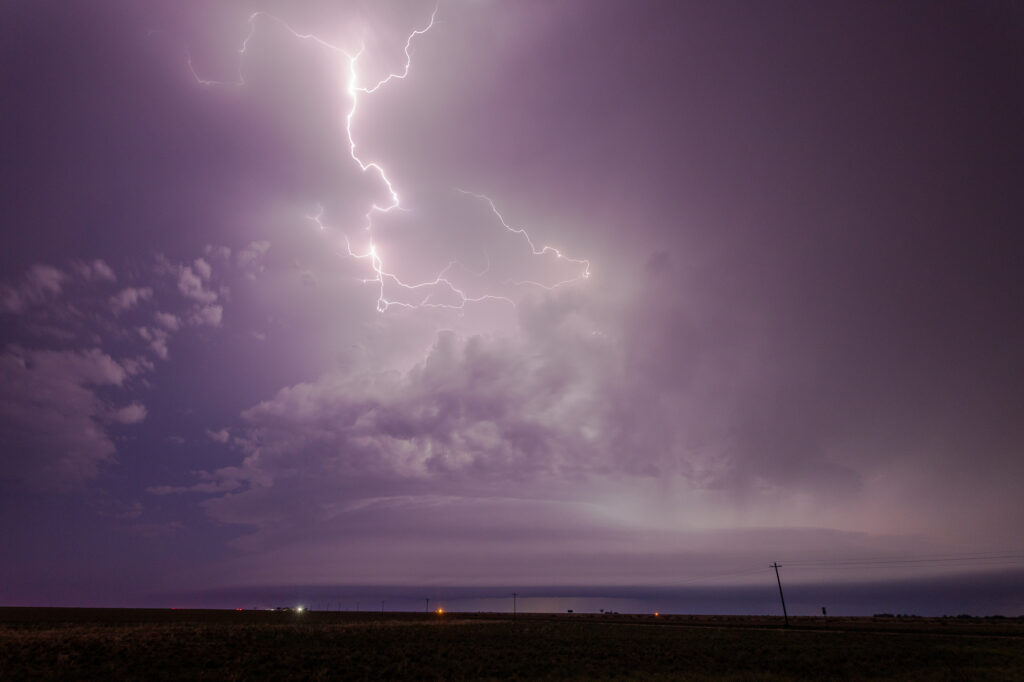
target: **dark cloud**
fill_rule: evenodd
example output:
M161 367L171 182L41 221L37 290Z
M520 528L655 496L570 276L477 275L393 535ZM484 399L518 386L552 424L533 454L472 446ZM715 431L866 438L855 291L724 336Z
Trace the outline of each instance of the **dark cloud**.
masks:
M78 352L64 351L32 351L13 346L6 349L0 359L0 372L3 378L0 394L0 426L6 443L2 477L7 480L23 481L35 487L65 487L95 476L99 465L112 461L116 446L101 425L103 418L128 425L145 418L145 407L137 403L118 408L108 404L97 394L97 389L106 386L121 387L129 376L126 370L111 357L96 348Z

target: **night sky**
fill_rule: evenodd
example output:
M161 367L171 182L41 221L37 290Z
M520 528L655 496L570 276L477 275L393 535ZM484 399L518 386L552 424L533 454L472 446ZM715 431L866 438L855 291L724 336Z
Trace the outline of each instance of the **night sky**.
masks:
M1024 566L1024 246L1024 6L1015 2L828 2L444 0L433 2L15 2L0 11L0 604L162 605L219 591L253 605L264 587L399 586L697 587L704 578L774 589L773 560L794 583L957 580L982 595L989 575L1016 598L1004 610L1024 613L1024 580L1002 572Z

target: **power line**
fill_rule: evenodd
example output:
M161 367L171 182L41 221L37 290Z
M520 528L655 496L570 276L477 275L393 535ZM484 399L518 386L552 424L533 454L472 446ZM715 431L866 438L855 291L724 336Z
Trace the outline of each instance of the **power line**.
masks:
M793 567L838 567L842 566L903 565L938 563L974 562L1016 560L1024 560L1024 553L1017 554L982 555L968 556L955 556L920 558L856 559L824 560L796 560L788 562L787 565Z
M788 619L788 615L785 604L779 571L780 566L776 561L771 566L775 571L777 579L780 597L784 614L785 626L789 627Z
M1024 561L1024 551L1012 550L993 550L985 552L955 553L928 557L898 558L842 559L810 559L787 561L786 566L794 568L840 568L844 567L885 568L912 567L930 565L940 565L948 562L954 565L975 562L996 562L1008 567L1016 567L1016 561ZM764 568L737 569L726 572L688 577L672 584L679 586L731 577L741 577L761 573Z

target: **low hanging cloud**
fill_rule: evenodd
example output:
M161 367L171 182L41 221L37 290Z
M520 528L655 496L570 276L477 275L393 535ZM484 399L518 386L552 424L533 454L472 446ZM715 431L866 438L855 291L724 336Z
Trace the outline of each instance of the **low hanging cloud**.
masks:
M677 323L660 315L639 319L627 309L617 311L611 327L605 312L587 296L565 290L521 306L518 333L509 337L440 331L421 361L401 372L367 368L332 372L285 388L241 413L239 426L206 434L239 454L238 464L194 473L191 483L151 486L149 493L208 495L201 504L212 520L248 529L232 543L241 550L258 553L265 569L238 568L246 580L321 579L319 575L282 567L285 553L313 561L336 561L338 552L379 547L384 537L420 567L389 570L350 564L353 574L367 580L472 579L474 565L489 575L520 572L540 580L559 575L556 566L581 576L596 556L620 558L592 575L606 581L618 571L634 580L664 580L683 558L683 546L702 561L723 560L719 555L696 556L709 539L678 529L728 512L728 498L743 490L750 504L774 504L781 478L746 473L750 458L736 453L747 438L738 432L750 409L721 403L702 374L708 363L735 363L734 351L692 334L688 342L695 367L667 377L660 361L679 352L656 341ZM808 452L783 473L789 493L812 494L829 465L819 453ZM856 472L838 472L827 495L855 484ZM651 570L637 573L630 562L642 556ZM833 545L856 541L845 535ZM603 318L606 334L595 330Z
M405 371L340 371L282 389L273 397L244 411L232 445L243 454L239 465L198 473L194 484L154 486L152 493L188 492L222 494L205 505L217 521L264 525L265 506L256 517L250 516L251 500L301 494L312 507L344 508L364 500L394 496L468 498L509 493L513 486L524 485L534 496L573 497L565 492L591 480L678 478L697 488L726 484L730 467L724 446L711 450L700 445L702 433L706 442L716 425L700 424L704 414L687 413L688 404L675 387L652 391L631 361L629 343L594 331L595 320L589 300L567 290L521 309L520 334L513 338L440 332L424 360ZM225 431L207 433L214 440L227 442ZM303 514L292 514L287 523L302 523Z
M678 270L669 254L655 253L645 267L639 291L616 300L569 288L522 302L515 333L498 335L439 332L422 360L402 370L367 362L280 389L275 395L243 411L228 443L240 455L236 465L197 472L192 480L153 486L150 492L209 494L202 505L213 520L254 528L237 543L253 549L288 543L288 537L310 528L348 528L355 510L370 504L389 508L374 532L385 534L408 525L439 498L451 514L473 515L485 499L526 493L525 507L543 500L568 504L585 516L597 513L651 528L672 524L801 527L835 527L851 517L863 520L857 530L882 536L893 531L891 515L915 520L913 508L936 506L935 500L904 496L901 491L920 478L918 462L961 457L951 446L940 444L927 452L904 446L929 417L890 419L853 390L839 403L820 400L829 387L803 379L808 363L828 362L830 356L787 353L786 337L775 338L742 310L708 308L697 295L678 303L660 295L674 285ZM999 508L998 501L972 509L973 518L985 518ZM907 532L931 532L933 526L908 522L898 528ZM920 404L921 415L938 413L942 404ZM526 532L509 519L501 533ZM658 307L634 305L637 300L661 300ZM992 525L994 537L1009 525Z

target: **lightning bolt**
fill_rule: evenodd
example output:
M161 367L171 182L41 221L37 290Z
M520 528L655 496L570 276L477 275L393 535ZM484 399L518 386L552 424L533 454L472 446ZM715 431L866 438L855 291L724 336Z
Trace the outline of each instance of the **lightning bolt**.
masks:
M392 307L413 308L442 308L460 310L473 303L496 300L516 306L514 299L504 295L488 293L473 296L449 279L448 274L456 265L472 272L459 262L452 260L432 279L420 282L406 282L397 273L386 269L383 258L372 238L374 216L404 209L395 186L380 162L364 160L357 152L358 147L353 128L361 97L371 95L393 81L406 79L410 73L412 61L411 49L414 39L428 32L436 24L437 6L425 25L408 33L403 50L405 60L400 70L390 73L371 86L361 86L357 65L365 50L364 45L352 55L341 47L312 34L297 31L279 17L260 11L252 13L248 19L249 30L238 51L238 74L235 80L223 81L204 78L195 70L190 53L186 52L187 65L195 81L201 86L245 86L244 61L255 33L258 20L263 19L276 23L297 39L310 42L344 56L347 62L345 91L351 103L344 119L350 157L363 173L374 172L386 190L388 201L382 205L374 201L364 215L363 229L370 235L364 250L354 248L348 234L342 231L345 247L342 255L353 259L367 261L374 276L359 280L365 284L375 284L377 288L376 309L383 314ZM580 273L574 277L550 284L529 280L508 280L513 286L528 285L550 290L591 277L590 262L585 259L569 258L556 248L545 245L538 248L527 230L509 225L489 196L455 188L458 192L487 202L491 211L505 230L523 238L534 256L551 256L558 260L580 266ZM386 290L389 283L414 298L416 303L388 298ZM316 213L305 216L325 233L328 227L323 221L324 209L321 205ZM455 296L454 304L434 300L440 290ZM476 276L482 276L491 266L488 256L488 266Z
M417 283L407 283L396 274L384 270L384 266L376 247L371 241L367 249L361 252L353 249L349 237L342 232L346 247L345 255L355 259L368 260L375 275L373 278L365 278L359 281L363 283L376 283L378 287L377 311L385 312L392 306L411 308L431 307L436 308L463 309L466 304L490 300L503 301L514 306L515 302L508 297L492 294L486 294L472 297L446 277L449 270L460 263L451 260L438 274L434 279ZM429 290L417 304L388 299L385 293L385 281L390 281L405 291L414 292L418 290ZM458 302L453 304L432 302L431 298L435 295L433 289L439 287L446 289L458 297ZM318 214L305 216L326 232L326 227L322 221L323 211L322 206Z
M503 227L509 232L522 236L530 248L532 254L536 256L553 255L556 259L581 266L581 271L579 275L550 285L545 285L541 283L529 280L513 281L514 284L520 285L524 284L533 285L548 290L552 290L558 287L585 279L590 278L590 262L586 259L579 259L567 257L557 248L546 245L538 248L526 230L522 228L516 228L507 223L491 198L485 195L473 192L460 188L454 188L460 193L478 198L486 202Z
M244 59L247 54L250 42L255 35L257 20L264 18L280 25L297 39L313 42L332 51L348 55L342 48L312 34L298 32L285 21L274 15L261 11L256 11L249 15L247 22L249 30L237 52L238 56L238 74L236 79L232 81L226 81L207 79L200 76L193 64L190 52L186 51L186 62L194 79L198 84L206 86L233 86L240 87L247 84L244 73Z

